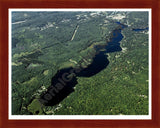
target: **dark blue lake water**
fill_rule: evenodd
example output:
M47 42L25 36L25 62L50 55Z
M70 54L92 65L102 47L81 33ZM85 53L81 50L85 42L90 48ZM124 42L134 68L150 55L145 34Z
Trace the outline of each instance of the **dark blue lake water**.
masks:
M147 30L148 32L149 28L150 27L147 27L143 29L138 29L140 28L136 29L132 29L133 31L137 31L138 32Z
M121 30L128 26L122 24L119 22L116 23L119 24L119 27L113 31L109 42L105 42L108 44L102 49L106 49L102 51L99 51L103 48L102 47L96 46L94 47L98 53L94 56L93 61L87 68L80 69L80 70L76 72L77 69L70 68L59 70L53 78L52 77L51 85L46 93L41 96L41 100L40 101L44 104L48 106L52 106L57 104L63 100L65 98L72 92L74 91L74 87L77 83L77 76L82 77L90 77L94 75L95 75L101 71L106 68L109 63L106 53L117 52L121 51L122 49L120 46L120 42L123 38L123 35L121 34ZM71 74L71 72L75 74L71 76L69 77L71 78L66 77L67 74ZM55 88L53 90L53 87L59 88L60 89L55 90Z
M118 23L120 26L121 27L113 31L112 36L110 40L110 42L108 42L105 48L105 51L101 51L93 58L93 62L88 67L84 69L78 74L77 75L77 76L88 77L92 76L98 73L104 69L106 68L109 63L109 61L108 61L106 53L117 52L121 51L123 49L120 46L120 41L122 40L123 36L121 33L121 30L128 26L126 26L118 22ZM95 46L96 51L98 51L102 48L97 46Z

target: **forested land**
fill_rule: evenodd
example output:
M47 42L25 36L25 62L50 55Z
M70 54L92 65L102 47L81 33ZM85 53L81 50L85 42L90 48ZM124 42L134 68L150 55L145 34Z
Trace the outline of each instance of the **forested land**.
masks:
M148 31L133 31L133 29L144 28L148 27L148 12L68 12L55 12L12 12L12 114L15 115L45 114L50 115L148 115L149 94L148 96L149 80L148 75L149 71L148 54L149 56L148 37ZM88 59L92 60L95 54L94 45L104 45L111 34L118 26L117 21L128 26L124 29L122 31L123 38L120 44L122 51L117 52L107 53L109 64L105 69L91 77L77 77L77 83L72 93L68 95L65 99L58 104L53 106L46 106L40 103L38 99L40 98L43 93L47 91L47 88L51 86L51 80L57 72L58 70L70 67L75 67L89 52L93 54ZM73 40L72 38L76 28L78 28Z

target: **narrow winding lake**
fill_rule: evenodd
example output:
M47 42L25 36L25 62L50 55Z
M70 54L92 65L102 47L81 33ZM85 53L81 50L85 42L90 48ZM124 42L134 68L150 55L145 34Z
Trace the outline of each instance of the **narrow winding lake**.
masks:
M95 48L97 52L98 53L94 56L93 61L87 68L82 69L78 72L74 72L74 73L71 77L71 79L66 80L62 80L66 73L67 74L68 74L74 70L72 67L70 68L59 70L53 78L52 77L51 85L46 93L42 95L40 100L44 105L51 106L55 105L62 101L65 98L72 92L74 91L74 87L77 83L77 76L80 77L90 77L98 73L104 69L106 68L109 63L106 53L117 52L121 51L122 49L120 46L120 42L123 38L123 34L122 36L121 31L122 30L127 26L120 23L121 22L115 22L120 25L119 26L119 27L112 32L112 35L109 42L105 42L108 44L103 48L104 49L106 50L100 51L102 48L95 46ZM57 89L55 88L59 88L59 90Z

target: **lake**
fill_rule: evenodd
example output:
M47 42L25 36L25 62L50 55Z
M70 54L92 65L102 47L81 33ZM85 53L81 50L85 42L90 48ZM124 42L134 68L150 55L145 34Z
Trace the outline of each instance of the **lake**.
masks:
M52 78L51 85L48 89L48 91L43 94L42 95L40 101L43 104L47 106L52 106L57 104L63 100L65 98L72 92L74 91L74 88L77 83L77 76L80 77L90 77L95 75L107 67L109 63L108 56L106 55L107 53L118 52L122 50L122 49L120 46L120 42L123 38L123 36L121 33L122 30L127 26L120 23L121 22L115 22L120 25L119 26L119 27L114 30L111 35L109 42L106 41L107 44L102 48L105 50L101 51L102 47L96 46L94 47L96 51L97 54L94 56L93 61L88 67L79 69L80 70L75 69L71 67L66 69L62 69L58 71L54 77Z

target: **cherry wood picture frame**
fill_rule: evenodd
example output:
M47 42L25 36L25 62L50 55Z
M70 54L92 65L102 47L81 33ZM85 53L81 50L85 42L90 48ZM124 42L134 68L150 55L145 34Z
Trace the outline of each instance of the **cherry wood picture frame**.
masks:
M160 126L160 69L160 56L159 58L160 52L159 50L160 46L160 39L159 41L160 34L159 30L160 30L160 0L133 0L135 1L127 0L51 0L11 0L0 0L0 128L39 128L72 128L76 127L79 128L86 128L95 127L99 128L102 127L106 128L113 127L125 128L123 127L152 128L159 128ZM148 8L152 9L152 67L152 119L150 120L143 119L139 120L81 120L35 120L31 119L27 120L9 120L8 115L9 110L8 103L8 91L9 87L8 76L8 69L9 63L8 59L9 28L8 24L9 12L9 8L67 8L102 8L106 9L117 8L139 8L144 8L142 9Z

